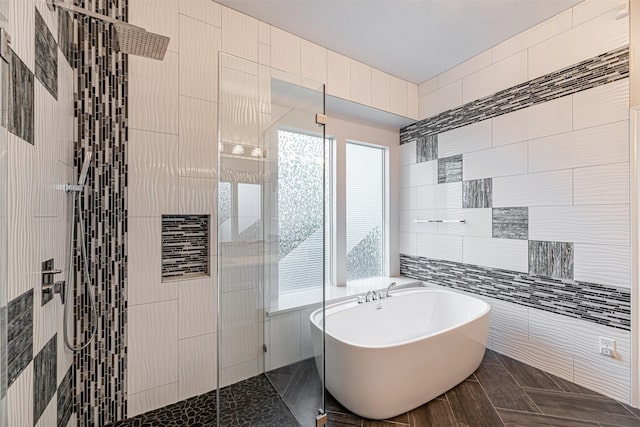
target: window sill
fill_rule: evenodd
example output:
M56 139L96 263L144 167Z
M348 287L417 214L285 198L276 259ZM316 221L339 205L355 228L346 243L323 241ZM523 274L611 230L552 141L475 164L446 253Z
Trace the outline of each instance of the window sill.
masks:
M363 294L371 290L386 290L390 283L395 281L398 287L404 288L408 287L423 286L421 281L401 276L394 277L379 277L357 280L349 282L343 287L330 286L326 288L326 304L333 303L353 298L358 295ZM321 289L312 289L303 291L290 293L279 298L271 303L271 309L266 313L267 317L298 310L319 307L322 300L322 293Z

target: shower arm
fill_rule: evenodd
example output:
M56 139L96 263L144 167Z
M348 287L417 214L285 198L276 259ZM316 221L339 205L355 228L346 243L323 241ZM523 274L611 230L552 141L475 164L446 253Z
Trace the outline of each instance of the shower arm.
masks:
M142 28L117 19L101 14L97 13L87 9L76 6L73 4L73 0L47 0L47 5L50 10L55 11L57 7L68 11L85 15L106 22L131 28L137 30L145 30Z

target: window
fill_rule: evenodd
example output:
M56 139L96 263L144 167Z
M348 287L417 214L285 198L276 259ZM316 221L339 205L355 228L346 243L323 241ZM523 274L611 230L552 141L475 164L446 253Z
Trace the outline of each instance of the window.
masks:
M384 275L384 227L385 149L369 145L347 142L346 147L346 281Z

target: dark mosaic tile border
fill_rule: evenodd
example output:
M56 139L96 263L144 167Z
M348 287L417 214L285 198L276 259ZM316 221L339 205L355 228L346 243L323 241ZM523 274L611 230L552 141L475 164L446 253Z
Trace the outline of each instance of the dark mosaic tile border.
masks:
M9 388L25 368L26 368L33 358L33 288L9 302L7 310L8 321L7 330L7 384Z
M35 9L35 75L52 96L57 100L58 94L58 47L56 41L44 20L41 16L37 9Z
M74 392L79 426L102 426L125 418L127 409L126 396L127 324L127 207L128 75L128 56L117 51L117 38L111 25L75 15L72 34L69 39L74 44L64 49L74 56L70 63L74 68L75 90L74 101L75 129L75 167L77 171L82 164L87 146L93 150L94 156L88 174L88 189L80 198L80 208L86 213L84 220L91 277L90 286L95 290L98 315L98 320L93 318L84 285L75 287L74 300L74 314L77 321L75 328L78 344L87 341L92 323L97 321L99 326L95 340L86 348L74 355ZM127 22L128 0L76 0L76 5ZM76 283L85 283L81 260L76 258Z
M400 254L400 274L412 278L505 301L623 330L630 331L631 311L631 300L630 291L626 289L591 283L542 277L530 274L454 262Z
M41 416L51 401L56 391L57 373L57 334L55 334L34 358L33 394L33 415L34 425L36 425Z
M195 276L209 275L209 247L210 215L162 215L162 251L162 280L169 280Z
M593 88L629 77L629 47L621 48L602 54L558 71L548 74L463 105L417 122L405 127L400 130L400 144L408 143L432 135L440 133L512 112L568 95Z

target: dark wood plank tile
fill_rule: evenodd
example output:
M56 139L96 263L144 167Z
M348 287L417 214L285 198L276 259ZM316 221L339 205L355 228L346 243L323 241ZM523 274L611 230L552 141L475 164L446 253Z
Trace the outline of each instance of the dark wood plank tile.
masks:
M479 382L465 380L460 384L446 393L456 419L460 426L479 427L495 427L504 425L498 415L481 386Z
M516 382L507 369L500 365L483 364L475 373L479 381L492 403L494 407L535 413L541 413L531 399L526 393Z
M389 421L404 424L409 424L408 413L404 413L394 417L386 419L386 421Z
M534 389L526 389L527 393L542 412L547 415L557 416L581 420L596 422L607 423L615 425L640 425L640 421L627 411L621 404L610 398Z
M457 423L449 402L445 399L435 399L409 412L409 423L411 427L457 427Z
M548 376L565 391L568 392L588 395L605 397L599 393L569 381L551 374L547 373Z
M348 414L336 412L327 412L328 420L327 427L341 427L362 426L363 420L362 418L354 414Z
M600 424L579 420L575 420L538 414L527 413L523 412L498 409L498 413L507 427L530 427L534 426L555 427L582 427L597 426Z
M352 413L347 409L339 402L326 390L325 407L325 411L337 412L341 413L350 414Z
M482 364L502 364L496 355L496 353L489 349L486 349L485 352L482 362Z
M374 420L369 420L365 419L363 422L363 427L400 427L403 425L391 422L386 421Z
M552 390L561 391L560 387L543 371L516 360L500 354L496 354L503 365L508 370L519 385L523 387L536 388L546 390Z

